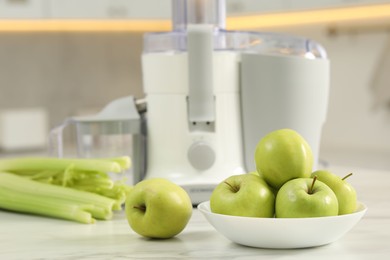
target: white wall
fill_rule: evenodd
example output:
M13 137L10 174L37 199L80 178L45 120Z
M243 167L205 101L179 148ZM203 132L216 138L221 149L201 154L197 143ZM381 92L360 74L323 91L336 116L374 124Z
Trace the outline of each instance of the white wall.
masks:
M141 34L117 33L55 33L0 33L0 109L16 108L43 107L49 112L51 126L59 124L66 117L77 114L81 111L90 111L100 108L113 99L127 95L142 96L141 81L140 54L142 50L142 38Z

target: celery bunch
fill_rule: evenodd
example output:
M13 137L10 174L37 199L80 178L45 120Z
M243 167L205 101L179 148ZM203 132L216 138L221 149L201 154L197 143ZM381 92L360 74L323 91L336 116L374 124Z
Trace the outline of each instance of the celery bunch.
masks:
M131 166L130 157L119 157L104 159L71 159L49 158L24 158L0 159L0 208L22 212L40 214L74 220L85 223L94 223L94 218L101 219L111 219L113 210L119 210L126 199L126 195L131 188L122 181L112 181L108 173L119 173Z
M114 200L103 196L88 192L80 191L70 188L41 183L34 181L9 173L0 172L0 208L20 212L37 214L77 221L84 223L94 223L96 219L110 219L112 216L112 212L115 202Z

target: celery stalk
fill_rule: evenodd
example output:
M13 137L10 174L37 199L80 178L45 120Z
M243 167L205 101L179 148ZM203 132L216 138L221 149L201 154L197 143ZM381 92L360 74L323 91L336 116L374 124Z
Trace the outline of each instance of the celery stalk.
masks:
M0 171L8 172L25 178L43 183L72 188L78 190L97 194L114 200L111 210L120 210L125 200L127 192L130 187L123 182L113 182L107 172L121 172L131 166L131 160L127 155L121 157L90 159L69 159L59 158L39 157L4 159L0 159ZM105 216L103 213L99 216Z
M24 176L33 180L45 179L52 178L57 175L61 173L60 172L50 171L44 171L33 174L29 174L29 175L17 173L19 174L17 175Z
M104 160L118 163L122 168L123 169L129 169L131 166L131 161L130 157L126 156L122 156L120 157L104 158L103 158L99 160Z
M99 178L87 179L88 178L84 179L74 181L74 182L73 186L78 187L90 187L94 189L94 190L107 189L111 189L114 187L114 183L111 179L107 178L103 179L104 178Z
M0 208L12 211L41 215L64 219L75 221L88 224L95 223L95 219L91 217L93 216L87 210L92 208L93 206L75 204L60 200L54 199L49 197L37 196L33 196L30 194L28 194L17 192L11 189L6 189L0 188Z
M71 188L48 184L35 181L9 173L0 173L0 188L3 192L9 192L22 194L26 196L24 200L19 201L22 206L28 204L30 198L34 198L44 205L46 203L45 199L47 198L49 202L54 200L61 204L65 201L65 203L77 205L93 205L87 210L95 217L101 219L110 219L112 216L112 210L118 208L118 202L112 199L93 193L77 190Z
M72 159L40 157L24 157L22 158L14 158L0 159L0 171L11 172L30 172L46 170L47 171L59 171L67 169L72 164L74 170L87 171L114 172L119 174L123 169L120 163L113 160L115 159L110 160L92 159Z

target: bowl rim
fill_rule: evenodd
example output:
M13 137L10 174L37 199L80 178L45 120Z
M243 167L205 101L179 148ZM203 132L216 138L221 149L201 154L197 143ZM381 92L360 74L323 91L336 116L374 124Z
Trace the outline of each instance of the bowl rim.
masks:
M203 213L220 217L227 218L234 218L244 220L251 220L251 222L254 218L256 220L269 221L296 221L307 220L309 219L314 221L319 220L330 220L344 218L348 218L357 215L365 214L365 213L368 209L368 207L363 202L357 201L357 208L355 212L348 214L339 215L335 216L313 217L303 218L279 218L273 217L269 218L259 217L252 217L238 216L222 214L212 212L210 208L210 200L199 203L196 208Z

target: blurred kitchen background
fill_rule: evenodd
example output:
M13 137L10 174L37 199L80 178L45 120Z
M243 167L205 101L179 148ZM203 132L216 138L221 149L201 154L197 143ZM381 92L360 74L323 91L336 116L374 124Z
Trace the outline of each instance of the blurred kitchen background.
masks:
M143 31L170 30L167 20L170 16L170 0L0 0L0 157L30 152L45 153L45 145L48 131L69 116L95 113L111 100L128 95L143 97L140 57L142 52ZM390 1L360 0L226 0L229 17L258 14L262 15L264 23L249 22L250 26L239 28L237 24L227 21L227 29L233 29L282 32L314 39L324 46L331 62L331 82L327 120L323 130L320 156L323 163L351 165L390 170ZM145 29L129 22L140 18L158 19L156 29ZM354 16L349 17L355 8L367 7ZM320 15L323 10L337 11Z

